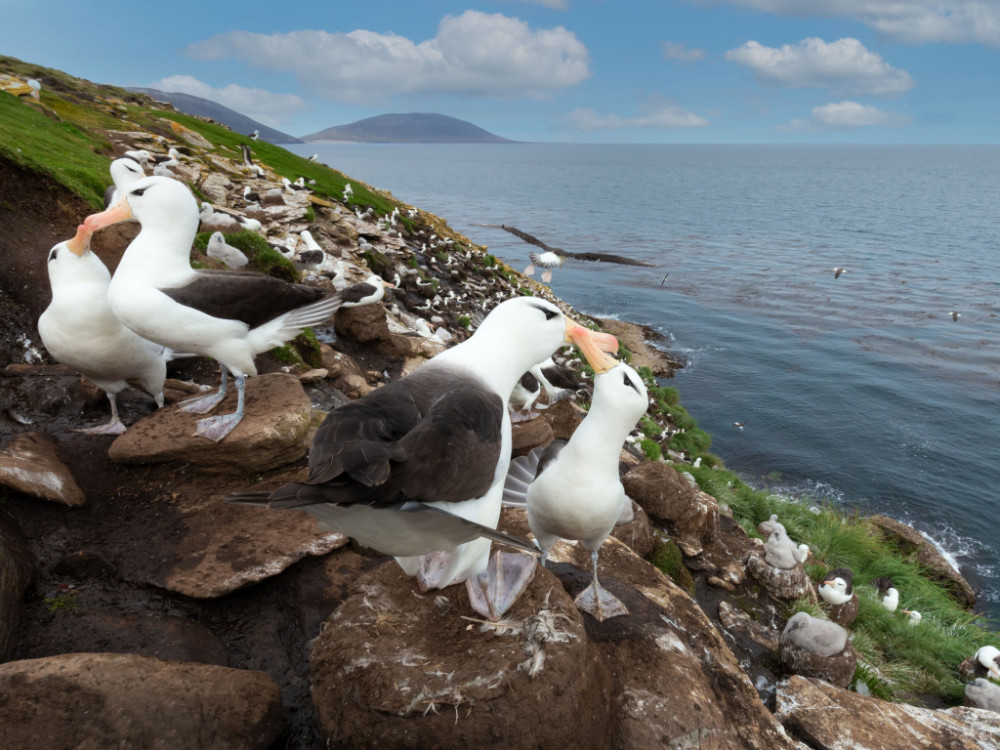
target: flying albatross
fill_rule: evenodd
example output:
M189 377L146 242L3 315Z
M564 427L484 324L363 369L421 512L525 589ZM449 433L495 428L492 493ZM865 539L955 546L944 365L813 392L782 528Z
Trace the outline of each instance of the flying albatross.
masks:
M161 408L164 402L162 391L166 375L166 363L172 356L171 350L140 337L124 326L112 312L107 297L111 276L106 266L89 248L91 233L81 224L75 236L54 246L48 254L48 270L53 300L38 319L38 331L47 350L56 360L78 371L104 391L111 405L111 420L105 425L79 430L84 433L116 435L127 431L118 414L117 394L127 386L126 379L136 378Z
M552 279L551 269L562 266L567 258L585 261L604 262L623 265L644 266L653 266L654 264L628 257L612 254L587 252L581 253L570 252L559 248L550 246L533 236L514 227L500 224L500 228L520 238L526 242L542 248L545 252L540 254L533 252L529 254L532 262L523 272L527 275L533 275L535 265L547 269L540 278L547 283Z
M515 460L517 464L537 464L533 478L526 490L517 478L520 466L512 467L505 484L504 501L509 504L526 504L530 527L542 552L541 563L545 564L549 548L560 538L579 540L590 553L592 568L592 583L575 598L576 605L600 621L629 613L624 604L600 585L597 575L598 551L618 520L628 500L619 477L619 460L622 444L648 407L648 394L642 380L632 368L606 355L607 360L602 373L595 377L593 401L589 413L568 441L558 439L543 450Z
M317 431L309 456L309 475L305 481L289 483L271 492L246 492L226 497L232 502L282 509L299 507L318 519L321 526L343 532L362 544L394 556L407 575L416 576L422 588L441 588L465 580L475 610L489 618L510 605L534 574L534 556L489 554L491 538L533 551L530 544L496 532L511 451L511 424L506 400L521 374L565 343L576 343L598 372L604 362L600 349L617 351L617 340L608 334L597 334L574 323L550 302L532 297L520 297L498 304L469 339L441 353L417 370L331 412Z
M241 420L244 412L245 376L256 374L254 355L281 345L298 334L304 327L324 322L340 307L341 299L338 294L326 295L316 287L293 284L256 272L196 270L190 266L189 254L199 223L199 209L189 189L179 181L152 176L133 183L120 201L104 212L87 217L85 227L91 232L135 216L143 228L125 252L108 289L108 300L115 315L136 334L172 349L212 357L221 364L221 387L217 393L185 401L180 409L191 413L206 414L225 397L228 372L234 373L238 394L237 410L231 414L199 419L196 434L215 441L223 440Z

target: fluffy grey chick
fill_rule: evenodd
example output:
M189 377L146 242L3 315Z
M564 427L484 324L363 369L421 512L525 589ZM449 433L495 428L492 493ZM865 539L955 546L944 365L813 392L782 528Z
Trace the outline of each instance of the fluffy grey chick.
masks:
M839 625L831 621L813 617L805 612L799 612L792 616L787 622L780 639L786 639L796 646L821 656L828 657L840 653L846 646L848 638L847 631Z
M229 268L235 269L245 267L248 263L248 259L244 253L237 248L227 244L224 236L221 231L216 231L210 237L206 252L208 256L221 261Z

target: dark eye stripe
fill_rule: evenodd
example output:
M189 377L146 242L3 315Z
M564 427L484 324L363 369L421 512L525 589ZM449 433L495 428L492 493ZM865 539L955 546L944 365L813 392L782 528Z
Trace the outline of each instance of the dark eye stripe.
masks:
M631 387L639 394L639 390L635 383L630 379L626 372L624 375L624 384L625 384Z

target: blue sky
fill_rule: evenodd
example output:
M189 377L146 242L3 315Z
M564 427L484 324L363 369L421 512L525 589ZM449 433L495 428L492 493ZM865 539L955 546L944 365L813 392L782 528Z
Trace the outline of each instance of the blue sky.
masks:
M584 142L754 142L993 143L1000 141L1000 0L551 0L327 2L276 1L139 3L0 0L0 52L99 82L176 90L210 98L296 136L386 112L438 112L471 121L497 134L517 140Z

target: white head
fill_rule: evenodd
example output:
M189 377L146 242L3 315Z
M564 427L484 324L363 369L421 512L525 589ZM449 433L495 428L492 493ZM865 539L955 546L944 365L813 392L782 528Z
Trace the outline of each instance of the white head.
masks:
M976 659L981 665L989 671L991 677L1000 679L1000 650L993 646L984 646L976 651Z
M65 284L85 282L106 285L110 283L110 273L104 264L89 248L91 234L84 225L80 225L75 236L71 239L59 243L52 247L48 255L47 268L53 295L58 294L58 289Z
M135 182L145 176L144 170L136 160L126 157L115 159L111 164L109 169L114 184L118 191L123 192Z
M597 375L594 380L594 389L591 413L606 413L613 417L616 423L620 422L629 433L647 409L649 404L647 390L640 376L628 364L621 362L606 371Z
M606 352L618 351L618 343L614 336L588 330L563 314L561 310L549 301L534 297L517 297L503 302L491 311L470 339L438 355L433 361L445 363L460 361L473 368L500 393L507 397L523 373L550 356L563 344L575 343L597 373L605 372L619 363Z
M118 203L103 212L86 217L85 224L90 232L135 217L142 225L143 229L166 234L175 234L179 232L189 232L192 236L196 233L199 220L198 205L189 188L181 182L163 177L152 176L140 179L127 188Z

